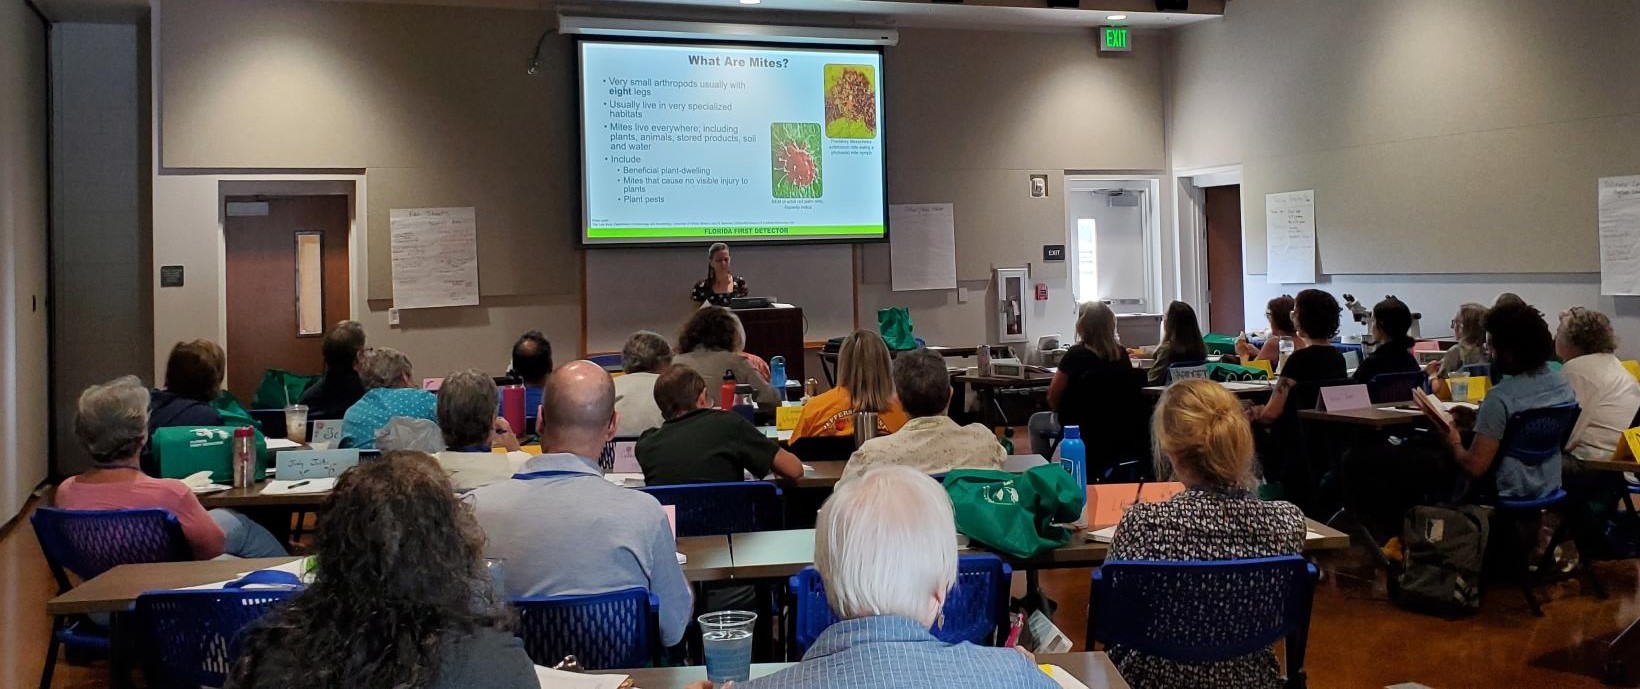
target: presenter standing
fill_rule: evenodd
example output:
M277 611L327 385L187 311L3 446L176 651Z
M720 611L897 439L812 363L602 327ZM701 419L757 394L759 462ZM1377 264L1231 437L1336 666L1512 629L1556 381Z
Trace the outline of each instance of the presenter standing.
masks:
M712 306L728 307L734 298L748 296L748 290L745 279L734 276L730 271L731 258L728 245L722 243L714 243L709 248L709 258L707 278L694 284L691 297L693 301L700 303L701 307Z

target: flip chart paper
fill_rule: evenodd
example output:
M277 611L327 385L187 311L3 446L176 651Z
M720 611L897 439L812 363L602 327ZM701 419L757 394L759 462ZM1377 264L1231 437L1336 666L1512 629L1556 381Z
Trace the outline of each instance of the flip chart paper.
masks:
M892 291L942 289L953 289L957 288L953 203L937 204L913 204L893 205L889 206L891 257Z
M1314 190L1266 194L1267 257L1268 261L1267 277L1268 283L1313 283L1316 279L1316 256Z
M390 213L392 279L394 307L401 309L472 305L479 304L478 265L476 241L476 213L473 207L458 208L392 209Z
M1602 295L1640 295L1640 176L1601 178L1598 182L1598 220Z

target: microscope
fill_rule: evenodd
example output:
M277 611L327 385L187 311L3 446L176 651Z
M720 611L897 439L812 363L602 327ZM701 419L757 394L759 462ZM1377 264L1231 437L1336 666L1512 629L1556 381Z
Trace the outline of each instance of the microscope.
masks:
M1345 306L1349 311L1354 321L1363 325L1366 331L1361 340L1364 349L1369 353L1373 350L1378 343L1374 342L1373 333L1373 318L1371 310L1358 302L1354 296L1347 293L1343 295L1345 302ZM1421 331L1420 327L1421 313L1413 311L1411 323L1408 334L1413 340L1421 339ZM1385 299L1394 298L1394 295L1386 295Z

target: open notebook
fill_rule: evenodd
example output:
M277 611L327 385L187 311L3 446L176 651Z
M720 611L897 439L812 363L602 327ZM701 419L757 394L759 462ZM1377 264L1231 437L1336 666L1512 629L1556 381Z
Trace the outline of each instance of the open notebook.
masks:
M628 679L627 675L597 675L566 672L541 666L534 666L541 689L620 689L625 686Z

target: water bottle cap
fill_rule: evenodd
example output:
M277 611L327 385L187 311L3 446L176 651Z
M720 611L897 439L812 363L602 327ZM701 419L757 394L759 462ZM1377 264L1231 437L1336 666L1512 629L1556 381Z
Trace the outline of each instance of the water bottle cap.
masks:
M1065 426L1063 430L1063 438L1066 440L1075 439L1080 440L1081 438L1079 425L1071 425L1069 426Z
M242 437L251 437L254 432L252 426L240 426L235 429L234 434L235 438Z
M735 375L732 369L726 369L723 375L723 379L727 381L735 380Z
M753 387L749 384L737 384L734 391L738 394L751 394L753 391Z

